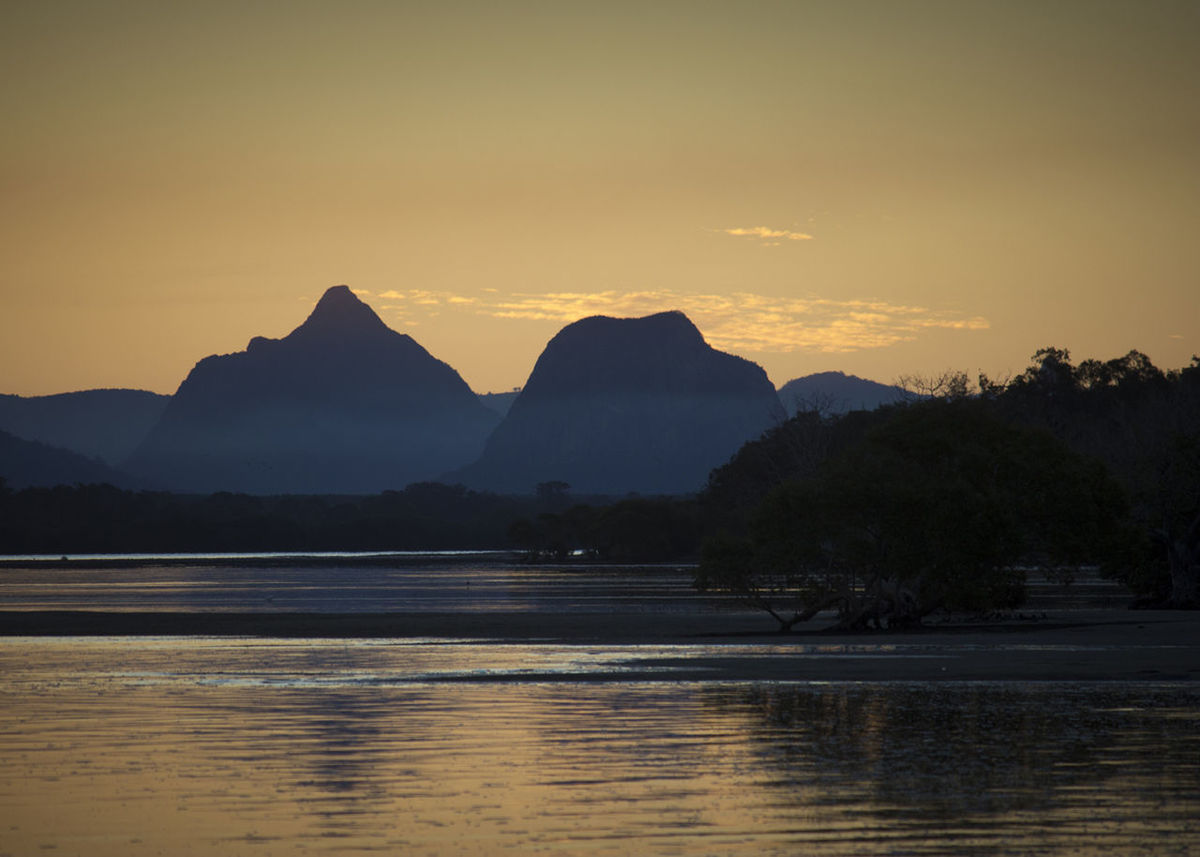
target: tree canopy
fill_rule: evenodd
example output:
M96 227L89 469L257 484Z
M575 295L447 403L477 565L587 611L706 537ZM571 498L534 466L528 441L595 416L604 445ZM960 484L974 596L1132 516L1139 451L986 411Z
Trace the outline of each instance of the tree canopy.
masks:
M1047 433L1014 427L996 417L981 400L930 401L892 409L861 440L827 460L812 476L786 482L773 489L756 509L745 536L716 538L708 542L697 577L698 586L731 592L772 614L784 630L825 610L836 610L841 628L912 625L936 609L981 610L1017 606L1022 599L1025 569L1031 566L1075 564L1092 559L1121 514L1121 493L1099 464L1074 453Z

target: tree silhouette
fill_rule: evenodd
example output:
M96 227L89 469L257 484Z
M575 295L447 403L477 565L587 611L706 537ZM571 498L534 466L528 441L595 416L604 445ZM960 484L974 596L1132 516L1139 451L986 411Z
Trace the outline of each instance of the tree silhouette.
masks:
M1099 466L1075 454L1047 434L1014 428L989 413L984 402L967 399L932 401L897 409L859 443L826 462L813 477L785 483L773 490L755 512L747 538L718 538L707 545L696 580L700 588L731 592L772 615L784 631L828 608L837 610L839 628L913 625L936 609L983 611L1017 606L1023 598L1024 568L1032 564L1079 563L1089 559L1120 514L1120 492Z

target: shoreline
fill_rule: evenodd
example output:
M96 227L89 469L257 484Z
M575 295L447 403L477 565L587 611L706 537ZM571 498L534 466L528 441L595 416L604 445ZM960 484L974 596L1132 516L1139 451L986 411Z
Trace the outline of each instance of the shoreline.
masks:
M520 641L534 638L559 642L597 642L630 643L670 640L819 641L838 639L865 641L911 641L986 635L1040 634L1107 627L1115 630L1167 623L1188 623L1191 616L1200 634L1200 611L1138 610L1107 608L1044 610L991 620L953 619L930 622L917 627L891 630L838 631L831 627L833 617L820 616L790 631L780 632L767 614L749 611L677 612L560 612L484 610L438 611L345 612L205 610L0 609L0 637L23 636L234 636L280 638L450 638L477 637L503 641Z
M592 674L582 681L662 680L665 666L672 681L1099 681L1200 682L1200 611L1144 611L1089 609L1048 611L1037 618L981 624L963 622L929 625L912 631L831 632L816 625L781 635L767 618L756 614L548 613L246 613L38 611L0 611L0 638L62 638L217 637L275 639L387 639L427 641L431 645L551 645L599 647L664 647L651 658L637 657L639 668L612 674ZM497 678L503 681L579 681L579 676L552 674Z

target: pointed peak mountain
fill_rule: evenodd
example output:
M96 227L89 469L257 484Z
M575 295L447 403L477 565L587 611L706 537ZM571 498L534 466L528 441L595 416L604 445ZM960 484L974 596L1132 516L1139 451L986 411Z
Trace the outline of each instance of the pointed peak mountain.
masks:
M330 288L325 292L305 322L293 331L288 338L333 337L339 338L378 335L384 332L393 333L371 308L357 297L347 285L338 285Z
M436 477L477 457L499 416L484 406L454 369L431 355L411 337L392 330L345 285L328 289L304 322L281 340L254 337L244 352L207 357L196 364L164 411L160 420L128 462L131 469L157 484L186 491L230 490L269 493L370 493Z

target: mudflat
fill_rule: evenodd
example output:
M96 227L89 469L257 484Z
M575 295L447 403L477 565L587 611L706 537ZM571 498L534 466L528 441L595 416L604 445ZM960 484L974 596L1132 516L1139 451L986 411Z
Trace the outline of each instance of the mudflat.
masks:
M643 664L673 666L672 678L688 680L817 681L1200 681L1200 612L1094 609L1048 611L1033 617L1018 616L994 622L958 621L934 622L916 630L839 633L823 630L820 620L787 634L775 633L768 617L747 613L545 613L541 612L379 613L0 611L0 636L215 636L293 638L384 638L471 641L492 645L536 643L594 647L659 646L662 652ZM671 656L674 646L688 647L688 655ZM624 671L622 681L639 678Z

